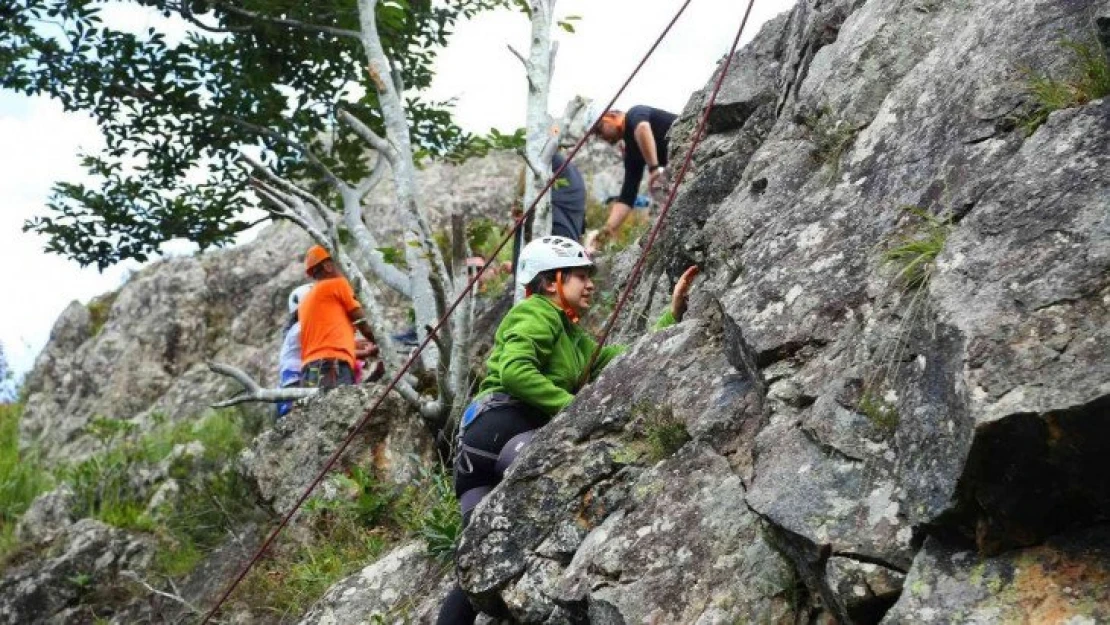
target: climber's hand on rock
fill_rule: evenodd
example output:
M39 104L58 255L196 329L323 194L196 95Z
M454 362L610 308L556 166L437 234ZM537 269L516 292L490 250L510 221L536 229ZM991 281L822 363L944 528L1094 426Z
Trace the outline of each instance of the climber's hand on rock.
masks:
M683 274L675 285L672 297L672 313L676 321L680 321L684 315L687 307L689 290L694 280L701 270L696 266L690 266Z

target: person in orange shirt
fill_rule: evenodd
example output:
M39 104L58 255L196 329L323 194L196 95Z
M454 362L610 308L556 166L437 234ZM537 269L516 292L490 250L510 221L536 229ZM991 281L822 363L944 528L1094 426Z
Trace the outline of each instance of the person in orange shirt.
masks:
M301 386L327 389L355 383L354 373L356 354L355 328L371 343L375 342L374 335L354 294L351 285L338 271L328 252L322 246L316 245L307 250L305 261L306 272L316 283L301 301L297 312L301 327L302 377ZM377 349L374 345L368 355L376 353Z

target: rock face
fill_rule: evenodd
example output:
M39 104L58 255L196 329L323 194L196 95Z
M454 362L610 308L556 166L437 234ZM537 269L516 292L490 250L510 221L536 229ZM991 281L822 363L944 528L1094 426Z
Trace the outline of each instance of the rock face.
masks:
M340 445L377 397L378 389L363 386L336 389L300 403L274 427L263 432L240 458L243 473L254 481L263 501L281 513L286 511L318 473L328 458ZM435 457L434 442L417 414L398 396L390 394L342 457L340 466L373 467L384 481L402 485L414 481L420 468L431 464Z
M753 378L730 364L720 317L660 333L617 361L538 437L485 504L479 507L459 551L460 574L465 586L477 594L487 609L523 622L729 622L750 617L764 623L786 619L791 610L788 598L795 594L795 573L763 537L758 517L747 509L743 478L752 468L750 437L762 424L762 390Z
M1064 77L1080 71L1062 39L1091 43L1106 35L1105 2L989 0L945 1L805 0L766 27L736 58L689 175L621 330L635 338L665 304L673 280L691 262L701 265L703 298L682 328L642 342L545 429L468 528L459 556L465 587L488 609L524 622L706 622L724 619L787 620L823 613L842 622L877 622L902 597L892 616L914 623L948 597L908 604L903 588L928 575L966 581L968 570L939 565L975 557L997 568L1052 541L1101 554L1100 537L1084 529L1110 516L1110 484L1103 480L1110 412L1110 98L1054 112L1028 135L1021 123L1038 107L1027 86L1029 72ZM624 465L623 440L637 432L631 406L641 401L679 416L693 440L659 465ZM951 600L991 614L1020 614L1023 604L1012 575L998 574L992 599L969 595ZM1100 575L1091 572L1043 589L1045 602L1105 602ZM900 266L883 258L904 241L930 237L935 255L919 258L926 277L908 284ZM707 92L696 94L671 135L677 163L684 155ZM1043 556L1043 572L1069 566L1067 556ZM698 583L745 592L721 601ZM785 570L775 583L749 574ZM660 531L674 522L678 537Z
M57 552L8 569L0 579L0 621L7 623L64 623L96 619L98 604L112 604L121 587L130 583L125 572L141 572L149 565L152 549L151 541L105 525L92 519L84 519L66 528L58 543ZM124 592L123 600L131 598Z
M907 578L901 599L888 614L887 621L891 623L992 622L1060 623L1103 622L1110 618L1110 530L1104 525L1049 541L1041 546L1016 550L1003 555L988 557L946 546L931 538L926 542Z
M26 381L27 398L20 440L26 445L37 443L48 460L79 458L90 453L97 442L82 430L94 416L132 420L145 428L156 413L173 420L201 413L211 402L235 394L237 384L209 372L204 361L212 360L237 366L264 383L276 384L277 359L287 315L286 297L292 289L306 281L299 261L310 239L291 224L267 228L255 242L233 249L160 261L139 272L116 293L98 299L96 315L76 301L58 318L47 346ZM457 165L432 164L419 171L418 186L433 227L444 229L453 213L507 223L522 167L519 155L498 152ZM620 161L613 148L594 146L578 164L588 181L593 201L600 202L619 185ZM367 222L387 241L400 230L388 181L373 195L366 212ZM407 329L407 306L390 292L380 294L391 306L389 323L398 333Z
M1110 97L1078 103L1031 124L1040 105L1029 90L1030 75L1074 76L1080 69L1064 41L1110 40L1110 5L1104 0L801 0L791 12L770 22L736 58L701 145L619 334L634 345L546 426L475 514L458 550L459 580L491 616L524 623L1087 622L1107 621L1110 416ZM31 379L25 438L43 438L50 454L81 453L80 427L95 413L123 416L188 409L225 389L202 387L198 366L210 354L261 374L271 370L286 290L301 278L288 250L304 243L280 228L253 246L197 259L174 259L143 273L120 292L103 328L84 307L70 307ZM263 438L243 461L264 497L283 509L370 400L367 390L349 389L312 400ZM452 577L409 544L335 587L305 618L312 623L429 620ZM409 475L404 453L430 458L433 443L411 417L377 423L355 452L396 481ZM687 319L677 327L643 338L680 271L693 262L703 270ZM676 164L686 153L708 90L695 94L670 136ZM473 177L494 174L476 167L427 177L433 186L482 192ZM632 265L631 251L611 263L618 275ZM470 204L460 196L444 210Z
M429 557L420 543L410 543L399 547L361 571L334 585L300 621L302 625L348 625L379 623L429 623L435 621L440 601L454 583L454 576L449 574L450 567Z

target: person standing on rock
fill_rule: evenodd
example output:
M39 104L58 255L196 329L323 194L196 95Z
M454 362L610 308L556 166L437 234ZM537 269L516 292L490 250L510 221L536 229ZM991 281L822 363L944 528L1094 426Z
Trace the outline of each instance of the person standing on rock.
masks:
M585 370L598 344L578 323L580 316L588 311L594 291L591 275L595 267L582 245L564 237L550 236L531 241L522 251L516 279L528 295L508 312L495 332L495 342L487 362L487 375L480 385L478 394L462 415L455 464L455 486L465 527L477 505L501 480L505 472L537 430L573 401L576 393L626 347L617 345L602 347L592 370ZM446 597L436 622L440 625L475 622L477 614L463 590L457 585ZM680 320L685 312L689 287L699 269L690 266L675 286L670 309L656 322L655 329L666 328Z
M597 121L596 136L613 145L623 141L624 178L618 199L611 204L607 222L600 230L589 233L586 238L586 247L592 252L614 236L635 206L645 167L648 171L649 191L656 192L666 188L666 166L668 162L669 130L678 116L660 109L639 105L631 108L626 112L611 110L600 113L595 109L587 112L587 130Z
M291 292L288 299L288 308L290 316L286 326L283 343L279 357L279 385L283 388L298 386L301 379L302 360L301 355L301 333L298 310L301 301L311 289L313 285L305 284L298 287ZM291 399L276 403L276 418L281 419L291 410L292 404Z
M306 273L314 280L314 285L300 303L298 313L301 329L301 386L327 389L356 383L354 374L356 354L355 328L373 344L376 340L348 281L340 274L326 249L316 244L307 252L305 258ZM378 349L374 344L367 355L374 355Z

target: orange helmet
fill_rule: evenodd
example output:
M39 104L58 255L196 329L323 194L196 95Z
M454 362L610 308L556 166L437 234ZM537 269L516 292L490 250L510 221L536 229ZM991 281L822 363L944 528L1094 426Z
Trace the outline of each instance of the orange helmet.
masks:
M331 259L330 255L326 249L319 245L313 245L307 252L305 256L305 271L311 276L312 269L324 261Z

